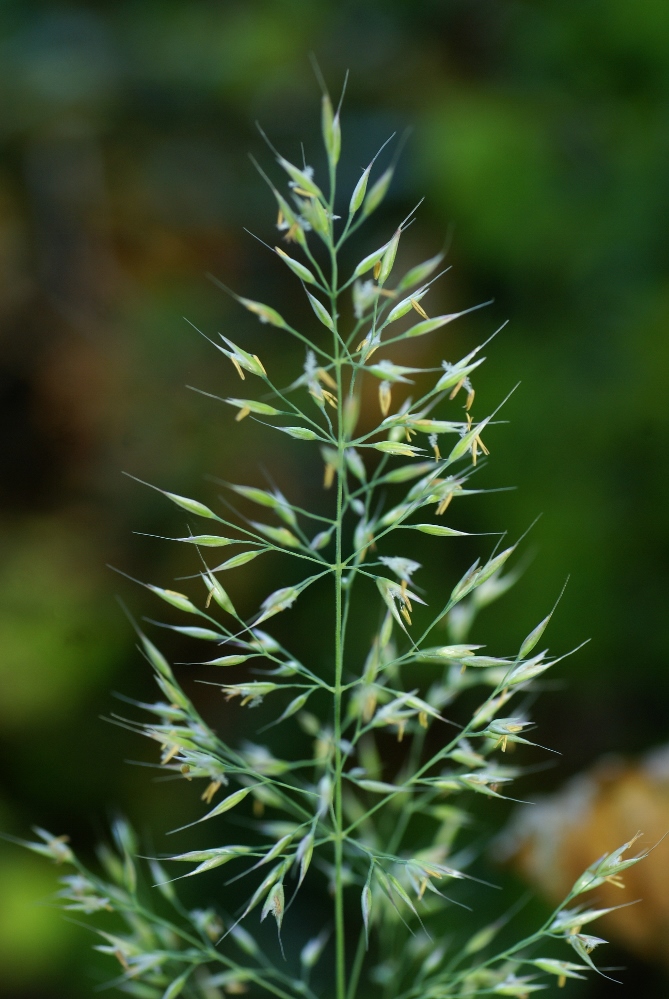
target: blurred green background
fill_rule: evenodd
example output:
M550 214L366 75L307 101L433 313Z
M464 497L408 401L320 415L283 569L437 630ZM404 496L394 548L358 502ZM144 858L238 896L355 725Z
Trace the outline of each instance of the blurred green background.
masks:
M477 416L521 382L505 413L511 423L490 433L492 460L484 482L519 488L471 502L465 523L477 531L507 528L514 539L542 512L526 545L536 556L513 593L482 618L479 633L503 650L543 617L569 573L570 583L552 628L551 647L562 651L589 637L592 642L560 668L560 685L535 706L542 740L564 756L538 783L551 788L607 751L637 752L669 738L667 667L669 444L669 280L669 5L661 0L565 0L560 3L516 0L318 0L116 0L104 3L6 0L0 6L0 534L3 554L0 563L0 828L21 835L36 821L88 850L118 810L155 836L173 822L175 793L123 759L151 757L138 740L100 720L116 709L111 690L142 697L151 687L115 595L120 594L137 615L156 612L143 593L104 568L107 562L156 584L188 570L181 551L131 532L171 533L183 526L157 495L121 476L123 471L209 502L217 495L206 474L263 485L262 466L285 488L320 502L319 469L290 447L281 463L251 424L236 429L229 412L184 389L186 383L224 394L237 387L231 369L184 320L250 345L287 380L302 358L221 295L204 277L210 270L240 291L295 315L295 285L242 226L275 243L274 204L246 155L272 162L253 126L257 118L292 160L318 142L318 93L307 55L314 50L334 92L351 69L344 115L345 183L352 183L390 132L413 128L389 197L366 238L375 246L423 194L427 198L402 250L405 264L434 254L451 230L450 271L433 300L451 311L494 296L495 305L450 328L447 343L453 361L510 317L478 381ZM0 849L0 977L6 994L19 999L90 995L102 972L89 950L91 939L49 907L54 871L32 856L3 845ZM626 987L664 990L659 973L631 961ZM240 572L239 585L252 606L267 593L267 580ZM607 996L612 986L596 980L579 995ZM435 341L420 348L433 364L439 351ZM193 654L173 641L167 647L179 659Z

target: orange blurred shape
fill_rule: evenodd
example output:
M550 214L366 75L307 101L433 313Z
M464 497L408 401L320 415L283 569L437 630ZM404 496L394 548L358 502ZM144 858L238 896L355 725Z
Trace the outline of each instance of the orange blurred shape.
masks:
M642 957L669 963L669 838L659 843L669 830L669 745L653 751L636 763L610 758L603 759L591 770L570 780L562 791L518 810L497 843L499 859L509 860L520 874L557 904L565 897L578 877L592 862L622 845L639 831L643 834L629 855L659 844L648 857L624 873L624 889L607 883L580 897L578 901L597 908L637 902L610 914L599 923L603 935L614 939Z

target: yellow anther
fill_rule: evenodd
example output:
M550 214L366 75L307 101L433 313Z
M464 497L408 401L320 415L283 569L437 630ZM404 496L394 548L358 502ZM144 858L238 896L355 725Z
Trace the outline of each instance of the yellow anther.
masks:
M379 387L379 404L381 412L384 417L388 415L391 404L391 389L390 384L386 381L382 381Z
M201 800L207 803L211 803L214 796L221 787L221 782L216 780L212 780L207 787L201 796Z
M332 377L326 370L322 368L318 368L316 372L316 376L325 384L331 388L336 390L338 386L336 381Z
M449 400L453 400L456 396L462 387L464 383L465 379L463 378L457 383L451 392L449 396Z
M161 763L165 765L171 761L178 753L180 749L179 744L173 743L168 750L166 745L165 747L167 750L161 759Z
M419 303L418 301L412 298L410 301L413 308L421 317L425 319L429 319L428 315Z
M369 722L373 716L377 705L377 697L375 692L372 687L366 694L365 701L362 713L363 721L365 722Z
M481 449L486 456L488 456L490 452L489 451L482 441L481 437L477 435L477 441Z
M619 875L611 875L607 877L606 876L605 881L619 888L624 889L625 887L624 883L622 879Z
M446 510L450 504L453 497L453 493L449 493L449 495L442 500L438 505L436 509L436 515L442 515Z

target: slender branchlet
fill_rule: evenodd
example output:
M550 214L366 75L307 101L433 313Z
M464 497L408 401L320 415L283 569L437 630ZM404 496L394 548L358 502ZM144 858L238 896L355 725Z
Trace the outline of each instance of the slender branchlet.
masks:
M337 190L341 101L333 103L323 83L322 130L328 167L324 183L304 164L296 165L271 148L288 185L266 179L277 207L277 266L306 298L312 320L299 330L269 305L229 292L278 338L293 337L306 347L306 361L287 388L277 386L261 345L244 349L224 334L209 339L224 358L222 402L278 434L277 446L315 452L327 492L321 510L307 511L276 489L221 482L222 494L209 504L160 489L165 498L188 515L189 528L173 541L190 547L195 563L190 595L149 583L141 584L181 616L159 625L194 640L193 662L211 667L211 683L239 708L254 740L232 746L201 717L152 638L136 627L139 645L161 693L155 703L136 703L141 719L113 718L157 745L157 766L176 779L200 782L202 806L189 821L211 845L138 863L140 849L128 824L120 820L113 827L114 846L101 848L98 872L84 868L64 837L37 830L38 840L24 845L69 869L58 897L67 911L106 919L97 949L117 960L116 987L138 997L205 999L244 992L288 999L353 999L375 995L403 999L490 995L521 996L596 969L591 952L605 941L589 934L591 922L609 910L584 907L580 897L605 882L615 883L644 855L625 856L633 841L594 863L575 884L566 899L532 935L496 951L495 936L508 921L492 890L478 931L461 929L472 853L462 850L468 794L503 800L522 769L507 762L510 749L532 743L526 693L558 659L540 646L554 609L511 651L494 655L468 639L477 612L506 591L518 575L517 544L485 539L486 551L445 593L426 594L414 581L422 565L401 553L410 541L445 565L444 547L462 544L455 511L464 497L478 492L474 477L501 409L475 416L475 375L484 358L479 346L454 361L440 358L449 351L446 326L476 307L432 316L427 296L444 260L442 252L398 276L396 254L413 213L359 262L348 241L383 200L392 180L393 166L374 177L375 156L350 193ZM330 592L332 630L323 633L323 652L316 664L272 636L272 619L310 601L316 583ZM248 893L240 910L184 907L174 883L226 865L225 884L244 878ZM294 580L268 594L253 612L237 609L233 570L255 560L280 555ZM306 878L332 914L294 949L281 943L281 931L301 905ZM436 368L393 359L392 344L430 335L435 338ZM271 742L287 725L299 728L294 759L276 756ZM478 685L483 691L472 717L449 720L460 695ZM258 922L274 921L280 940L258 939ZM266 700L261 725L245 711ZM553 955L556 940L574 960Z

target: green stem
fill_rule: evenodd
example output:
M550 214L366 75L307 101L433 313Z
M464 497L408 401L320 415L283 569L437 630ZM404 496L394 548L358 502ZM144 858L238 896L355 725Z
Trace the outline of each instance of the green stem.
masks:
M335 638L335 682L334 705L335 777L334 802L336 835L335 836L335 922L336 944L336 999L345 999L346 988L345 977L345 954L342 869L343 863L342 769L341 737L343 652L342 643L342 530L341 518L342 496L342 469L338 477L336 549L336 570L335 585L336 589Z
M334 847L335 887L335 965L336 999L346 999L346 971L343 893L343 838L342 778L343 760L341 748L342 729L343 659L343 636L342 541L343 497L345 469L344 464L345 436L342 399L343 388L342 375L341 339L337 328L338 268L337 255L331 226L330 239L330 251L332 271L332 281L330 291L331 313L334 325L333 334L337 388L337 448L338 452L335 581L335 658L334 713L333 726L335 750L334 815L335 824ZM333 170L331 176L331 205L334 201L335 179Z
M366 949L366 939L364 927L360 932L356 953L351 973L346 999L355 999L359 980L364 960Z

